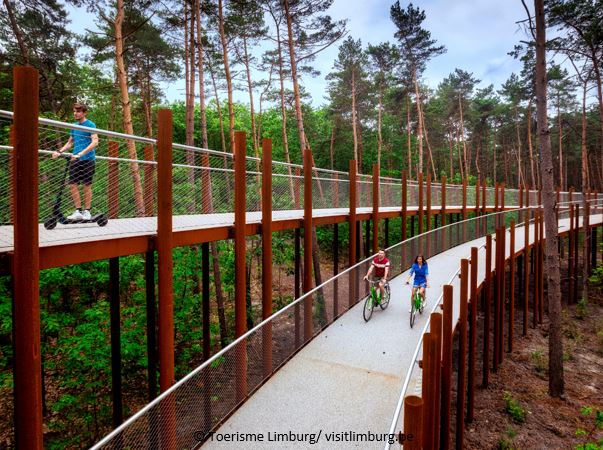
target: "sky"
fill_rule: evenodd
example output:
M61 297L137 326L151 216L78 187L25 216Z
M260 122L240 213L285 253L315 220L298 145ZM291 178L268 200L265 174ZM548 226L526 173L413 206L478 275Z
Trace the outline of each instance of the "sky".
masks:
M526 13L520 0L418 0L413 3L427 13L423 25L439 43L445 45L447 52L431 60L428 64L422 80L435 89L440 82L457 68L473 73L474 78L481 80L479 87L485 87L492 83L497 90L512 72L521 71L520 63L507 54L520 40L525 39L525 34L517 22L526 19ZM395 27L388 14L394 0L335 0L328 12L335 20L348 19L347 30L354 39L361 39L363 46L389 41L394 42ZM326 104L326 76L333 68L333 62L337 56L339 42L318 55L313 64L322 74L316 78L304 76L301 81L312 98L313 107ZM84 28L95 29L92 17L83 9L69 7L72 28L80 34ZM163 82L162 87L168 101L184 100L184 80L168 84ZM246 92L235 93L235 99L246 103L248 98ZM408 2L402 1L402 7L406 6Z

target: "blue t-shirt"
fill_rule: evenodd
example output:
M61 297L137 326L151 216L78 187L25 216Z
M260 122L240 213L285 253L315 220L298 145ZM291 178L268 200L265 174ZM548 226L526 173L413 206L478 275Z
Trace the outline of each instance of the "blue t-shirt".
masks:
M92 141L91 136L93 133L80 130L71 130L70 135L73 139L73 154L78 154L90 145ZM95 149L93 149L87 153L80 158L80 160L95 160L96 154ZM91 128L96 128L96 125L88 119L82 123L76 122L73 124Z
M410 269L410 275L414 274L414 280L413 285L418 285L426 283L426 276L429 275L428 267L427 263L423 263L421 267L417 263L413 263Z

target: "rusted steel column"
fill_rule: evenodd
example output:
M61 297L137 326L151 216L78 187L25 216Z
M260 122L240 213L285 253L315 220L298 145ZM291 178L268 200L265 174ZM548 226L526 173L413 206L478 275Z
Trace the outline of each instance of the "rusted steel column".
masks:
M445 226L447 224L446 217L446 185L447 179L444 175L441 179L441 207L440 211L441 217L441 226Z
M490 343L491 315L491 303L492 267L492 237L489 233L486 237L486 270L485 283L483 289L485 296L484 328L483 337L483 356L482 379L482 386L487 389L489 382Z
M418 226L419 234L422 234L424 229L423 218L424 217L423 204L424 195L423 188L423 173L418 173L418 187L419 191L418 200Z
M356 183L356 160L349 160L349 182L350 186L349 193L349 268L356 264L357 260L357 230L356 207L357 198ZM348 292L349 290L349 299L348 306L351 307L355 304L357 298L356 294L357 278L356 270L352 270L348 273L350 278Z
M459 325L459 341L458 364L457 389L456 420L456 449L462 449L464 445L465 406L466 394L466 372L467 350L467 325L468 303L469 261L464 258L461 262L460 310Z
M431 182L432 182L430 173L427 174L426 189L426 231L430 231L431 227Z
M571 187L569 189L569 196L568 201L571 202L572 202L572 200L574 189L575 188Z
M118 218L119 212L119 162L116 160L109 160L108 165L108 209L109 219L114 219ZM119 158L119 144L112 141L108 143L108 156L111 158Z
M432 420L433 424L432 428L433 444L434 450L439 448L440 427L441 399L442 351L442 333L443 321L442 314L433 312L430 316L430 333L433 335L435 347L433 358L433 392L433 409Z
M301 231L299 227L296 227L294 231L294 298L298 299L301 295ZM301 320L300 315L300 306L297 302L294 307L295 339L295 348L297 349L301 344L301 337L300 324ZM295 209L300 210L300 183L299 181L301 174L299 167L296 167L295 172L295 184L294 195Z
M541 187L539 187L537 192L538 204L538 205L542 205L542 192Z
M450 285L443 285L443 296L442 351L442 367L441 390L441 409L440 432L440 449L447 450L450 448L450 420L451 400L452 378L452 344L453 338L452 317L453 287Z
M500 227L496 227L495 238L496 243L495 248L495 270L494 293L494 305L493 336L493 365L492 367L494 372L498 372L499 358L499 346L498 342L500 337L499 330L499 320L500 312L501 294L500 290L501 284L501 256L502 240Z
M157 142L158 156L158 196L157 221L158 225L156 245L158 257L158 337L160 380L160 391L165 392L174 382L174 332L173 299L172 214L172 111L165 109L160 109L157 117L158 127ZM176 416L174 398L170 396L171 400L164 403L161 409L162 420L161 425L161 447L171 449L176 447Z
M303 286L304 294L308 292L312 289L312 190L312 152L307 148L304 152L304 284ZM304 301L304 341L307 342L312 338L313 331L312 308L312 296L307 296Z
M38 197L39 158L38 153L38 122L39 104L38 71L31 67L13 67L13 104L14 118L13 123L14 137L13 141L14 207L14 251L12 268L14 296L13 301L14 358L15 436L15 447L21 449L43 449L41 360L40 329L39 274Z
M508 340L508 351L513 352L514 328L514 321L515 289L515 222L511 220L510 227L510 261L509 265L510 269L510 285L509 308Z
M423 447L422 437L423 421L423 398L416 396L406 396L404 400L404 421L403 428L405 441L403 443L405 450L421 450Z
M154 164L145 162L143 171L144 175L144 194L145 216L153 216L155 212L154 204L155 198L155 176L156 168ZM145 161L155 161L154 153L152 144L144 147L144 157ZM208 162L206 166L210 166ZM206 153L204 156L208 156Z
M120 319L120 288L119 284L120 278L119 257L109 258L109 293L110 309L111 363L111 395L113 407L112 422L113 428L117 428L122 423L123 419L122 384L121 332Z
M421 385L422 389L423 407L423 428L422 436L424 449L435 449L433 428L434 426L435 384L434 373L436 357L436 338L433 333L428 332L423 335L423 358L420 364L422 371L422 381Z
M504 182L501 186L501 211L505 212L505 185Z
M525 212L524 221L524 238L523 261L523 332L523 336L527 336L528 328L529 294L529 267L528 258L530 250L530 221L532 214L529 210Z
M474 419L475 380L475 366L477 354L476 348L477 326L477 290L478 256L478 247L471 247L470 278L470 306L469 351L468 389L467 410L467 422L471 423Z
M574 279L573 302L577 304L578 298L578 294L579 264L580 259L579 240L580 227L579 226L580 210L580 206L576 203L574 214L574 238L573 242L574 246Z
M539 266L540 270L539 276L540 280L540 301L538 307L538 323L542 324L542 317L544 314L544 238L544 211L542 208L540 211L540 262Z
M375 255L378 251L379 247L378 241L379 221L379 193L380 171L380 167L377 163L373 165L372 182L373 208L372 219L373 221L372 250ZM369 238L367 234L367 241Z
M235 339L241 336L247 331L246 322L246 247L245 236L246 214L246 132L236 131L235 136L235 151L234 155L235 177L235 218L234 233L235 267ZM237 346L236 353L236 397L239 402L248 395L247 375L247 361L246 342L244 341Z
M480 200L479 202L480 196L480 179L478 178L476 182L475 189L475 214L476 218L479 214L480 210Z
M402 222L401 239L402 241L406 240L407 236L407 195L408 191L407 176L407 172L405 169L402 173L402 182L401 180L402 188L402 209L401 213L402 217Z
M494 212L498 212L499 210L499 206L498 208L499 202L499 185L497 182L494 187L494 200L495 198L494 205ZM499 218L497 215L495 218L495 227L498 228L499 226Z
M506 264L506 231L503 219L501 229L501 253L500 290L500 299L499 322L499 338L498 342L499 348L498 354L499 358L499 363L502 364L504 357L504 344L505 334L504 325L506 293L506 274L505 270Z
M333 284L333 318L337 318L339 316L338 309L339 292L338 290L339 278L336 278L339 272L339 226L337 222L333 226L333 277L335 278Z
M272 139L262 139L262 224L261 228L262 236L262 319L264 320L271 316L273 307L272 302L272 261L273 257L272 246ZM263 360L264 376L267 377L272 373L272 324L268 323L262 328L263 348Z

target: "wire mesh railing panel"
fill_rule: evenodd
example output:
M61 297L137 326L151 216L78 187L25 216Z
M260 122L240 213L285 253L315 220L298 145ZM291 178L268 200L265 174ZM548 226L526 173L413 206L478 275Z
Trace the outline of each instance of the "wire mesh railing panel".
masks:
M515 207L519 207L520 203L519 194L519 190L515 189L505 189L504 194L505 192L505 207L509 207L511 206Z
M487 187L486 190L486 205L489 207L494 207L496 204L496 189L492 187Z
M446 185L446 203L447 207L454 206L461 207L463 202L463 191L462 186L456 185Z
M431 185L431 204L432 208L434 208L438 209L441 207L442 203L442 189L440 184L439 183L435 184L435 183Z
M407 206L410 207L417 207L419 202L419 185L415 182L410 182L409 180L407 187Z
M380 206L385 207L394 207L401 208L402 204L402 184L390 181L381 181L379 186Z

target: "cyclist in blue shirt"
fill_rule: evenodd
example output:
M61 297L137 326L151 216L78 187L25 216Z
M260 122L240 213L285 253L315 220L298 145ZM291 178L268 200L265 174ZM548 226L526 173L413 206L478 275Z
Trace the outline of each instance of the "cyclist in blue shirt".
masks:
M67 217L69 220L91 220L91 215L90 211L92 196L92 192L91 185L95 170L96 148L98 145L98 135L93 132L89 132L81 130L71 130L69 138L67 142L60 150L53 152L52 158L56 158L61 154L73 146L73 150L69 170L69 182L72 199L76 209L74 213ZM96 128L95 124L86 118L87 110L87 106L81 103L76 103L73 107L73 111L76 125L92 128ZM79 185L83 185L84 203L84 209L82 209L81 199L79 189Z
M414 273L413 289L411 297L411 301L414 296L417 289L418 289L423 299L423 302L425 302L425 289L429 287L428 280L429 271L427 262L423 256L424 255L418 255L415 259L410 269L409 275L405 284L409 284L411 278Z

